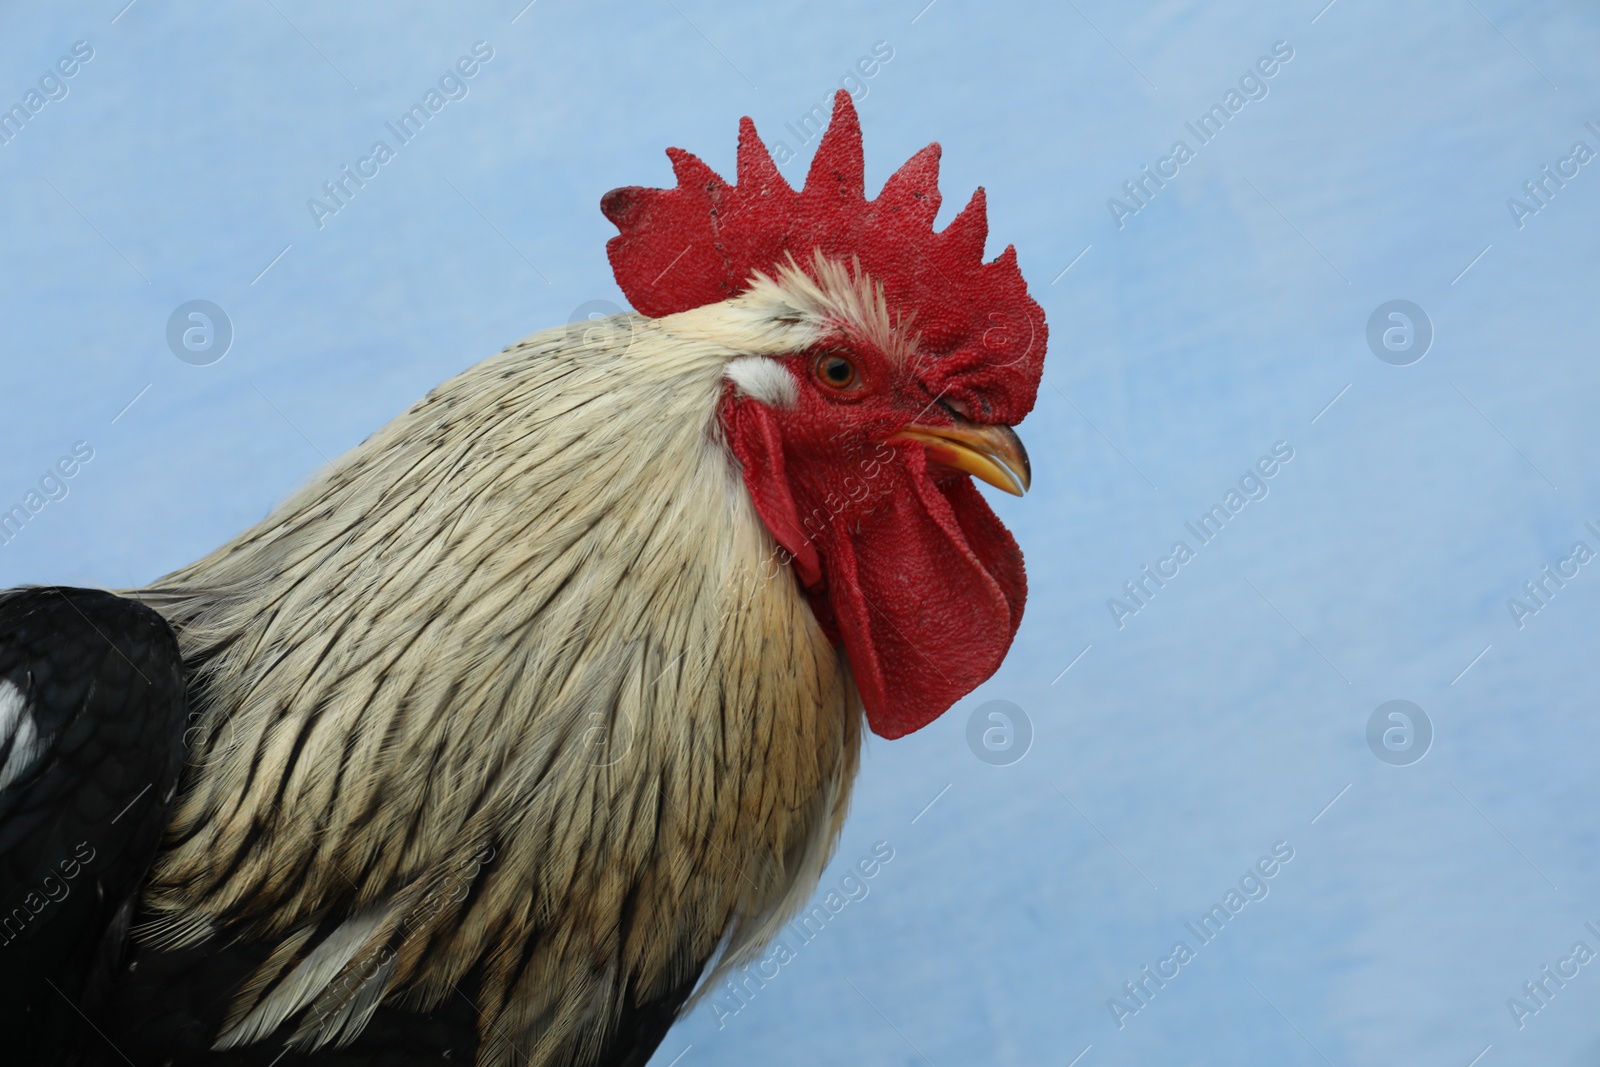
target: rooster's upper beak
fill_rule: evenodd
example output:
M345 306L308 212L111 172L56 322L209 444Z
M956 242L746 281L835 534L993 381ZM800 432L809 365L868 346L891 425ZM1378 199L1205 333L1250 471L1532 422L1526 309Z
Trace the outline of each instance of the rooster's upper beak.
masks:
M929 458L945 466L963 471L1013 495L1022 496L1031 485L1031 469L1026 449L1011 426L976 424L963 420L949 426L908 424L887 439L890 443L911 442L923 445Z

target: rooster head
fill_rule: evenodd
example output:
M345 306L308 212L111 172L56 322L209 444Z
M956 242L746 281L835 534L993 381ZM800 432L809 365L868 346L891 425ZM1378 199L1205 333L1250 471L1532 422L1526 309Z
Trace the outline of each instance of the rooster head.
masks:
M617 281L638 312L653 317L703 312L712 306L719 339L735 353L726 365L720 424L759 514L805 591L822 628L846 653L873 732L892 739L922 728L995 672L1016 634L1027 593L1023 561L1016 543L972 484L971 476L1020 496L1031 480L1027 454L1012 427L1032 409L1042 372L1047 332L1042 309L1029 295L1011 246L990 263L982 260L988 225L982 188L944 230L936 233L938 144L922 149L895 173L874 200L865 199L860 125L849 94L841 90L803 188L797 192L784 180L748 117L742 120L734 185L687 151L668 150L679 185L672 189L620 188L603 197L602 210L621 232L607 246Z

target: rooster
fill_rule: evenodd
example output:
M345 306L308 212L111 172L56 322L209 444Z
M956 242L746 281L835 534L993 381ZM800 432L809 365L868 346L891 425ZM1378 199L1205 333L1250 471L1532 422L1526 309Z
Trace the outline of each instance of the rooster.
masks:
M1019 626L1026 594L1022 555L971 479L1022 495L1030 465L1013 427L1033 407L1047 332L1010 249L987 263L984 192L936 233L938 144L919 152L866 200L859 119L843 91L801 191L788 186L746 117L732 185L691 154L670 149L675 189L618 188L602 198L614 275L638 313L534 335L448 381L322 472L258 524L196 563L124 594L36 587L0 595L0 921L7 1033L33 1062L205 1064L643 1065L694 995L754 956L813 892L842 828L865 726L889 739L924 727L997 670Z

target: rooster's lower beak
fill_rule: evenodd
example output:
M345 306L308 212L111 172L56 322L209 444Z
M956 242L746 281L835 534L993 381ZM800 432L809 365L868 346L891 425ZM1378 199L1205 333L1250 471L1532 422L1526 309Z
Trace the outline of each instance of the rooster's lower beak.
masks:
M916 443L925 447L928 458L943 465L969 474L1013 495L1022 496L1031 485L1031 469L1027 452L1014 430L1007 425L984 425L967 422L949 426L910 424L886 439L891 443Z

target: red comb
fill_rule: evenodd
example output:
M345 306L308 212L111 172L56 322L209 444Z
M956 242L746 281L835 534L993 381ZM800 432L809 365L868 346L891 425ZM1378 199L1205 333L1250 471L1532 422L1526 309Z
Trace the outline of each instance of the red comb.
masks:
M618 188L601 198L602 212L622 231L606 247L618 284L639 313L658 317L725 300L746 289L754 271L775 275L791 254L799 268L810 271L815 249L832 258L856 257L865 271L883 285L890 309L902 322L913 316L920 356L929 357L921 376L944 395L964 402L973 418L1015 424L1031 409L1042 371L1047 332L1041 307L1029 296L1011 246L989 264L981 260L988 228L982 188L941 233L931 229L941 201L937 185L939 145L930 143L893 174L874 201L865 199L861 130L849 93L841 90L801 191L788 186L748 117L741 120L736 184L729 184L697 157L680 149L668 149L678 183L676 189Z

